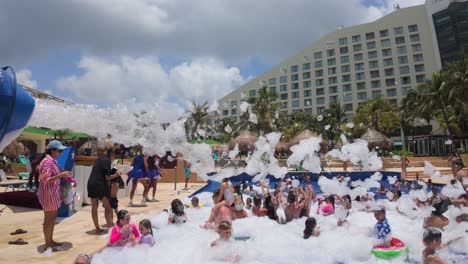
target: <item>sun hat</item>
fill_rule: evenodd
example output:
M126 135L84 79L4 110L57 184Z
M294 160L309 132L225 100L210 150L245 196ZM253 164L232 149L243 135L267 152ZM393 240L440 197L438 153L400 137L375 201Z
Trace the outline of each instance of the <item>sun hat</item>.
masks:
M61 142L57 140L54 140L50 141L46 148L48 150L53 149L64 150L68 147L63 146Z

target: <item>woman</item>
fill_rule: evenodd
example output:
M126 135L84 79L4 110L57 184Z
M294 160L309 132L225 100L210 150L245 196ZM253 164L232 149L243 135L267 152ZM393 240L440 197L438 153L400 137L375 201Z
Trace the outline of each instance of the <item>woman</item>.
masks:
M55 242L53 239L53 235L56 217L57 217L57 213L61 203L60 188L60 179L64 177L71 177L71 171L66 171L60 172L59 166L56 160L66 148L59 140L53 140L46 146L46 152L38 167L38 171L40 180L40 184L37 193L39 201L44 211L44 217L43 230L45 241L45 245L46 251L49 247L54 252L63 250L60 243Z
M143 196L141 201L141 205L145 205L148 192L149 192L149 180L147 177L146 168L148 168L147 158L142 154L142 146L138 145L134 148L136 148L137 154L134 158L132 164L133 168L128 174L127 185L131 179L132 181L132 186L130 194L130 198L129 207L133 206L133 198L139 181L143 184L144 188Z
M113 226L113 211L110 202L110 190L108 182L109 181L120 176L117 174L111 175L111 161L114 157L113 150L98 149L99 158L96 160L91 172L87 185L88 197L91 198L91 206L92 204L91 213L92 217L95 227L95 232L100 233L104 231L104 230L100 228L98 218L98 211L99 201L101 201L105 210L105 217L108 229Z

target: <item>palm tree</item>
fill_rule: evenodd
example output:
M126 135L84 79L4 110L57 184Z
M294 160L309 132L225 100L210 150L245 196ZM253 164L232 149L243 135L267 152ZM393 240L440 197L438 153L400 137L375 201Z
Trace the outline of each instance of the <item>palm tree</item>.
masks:
M399 126L399 117L397 112L396 114L394 107L389 100L383 97L376 97L376 98L369 100L363 104L358 107L355 117L353 119L354 124L363 124L362 128L365 129L372 128L384 134L388 134L389 133Z
M188 112L189 116L186 121L184 125L185 125L186 132L190 139L194 139L196 135L198 129L202 129L206 130L209 117L208 111L209 107L208 102L206 101L202 104L197 104L193 99L190 106L186 111Z
M330 125L330 129L325 132L327 138L332 141L331 142L333 145L333 141L338 141L340 136L343 132L342 126L346 123L347 119L346 118L345 110L344 109L339 102L334 102L329 105L329 108L326 109L324 113L325 117L325 122L323 123L328 123L326 124Z
M267 86L263 86L258 92L258 96L249 98L248 101L252 106L253 113L257 115L258 122L256 126L258 135L262 135L262 134L277 130L274 116L278 107L278 104L274 102L277 98L277 94L274 92L270 92Z
M222 119L221 119L219 123L215 128L215 130L218 134L218 140L223 143L229 142L237 132L237 125L234 117L226 117ZM231 132L225 130L228 126L231 128Z
M448 94L448 100L453 103L454 112L458 119L459 128L466 129L466 123L468 112L468 56L464 54L461 54L458 61L452 64L448 68L448 87L450 87L450 90Z

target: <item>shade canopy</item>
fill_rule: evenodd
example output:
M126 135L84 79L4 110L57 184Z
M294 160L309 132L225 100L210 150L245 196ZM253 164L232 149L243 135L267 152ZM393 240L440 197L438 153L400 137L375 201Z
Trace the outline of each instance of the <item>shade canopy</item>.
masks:
M256 134L250 131L246 130L242 131L241 131L239 136L238 136L230 142L229 146L229 150L233 150L236 144L240 145L239 146L239 150L242 151L250 151L254 150L255 146L256 145L254 145L258 138Z
M370 150L371 149L378 147L382 149L390 149L392 146L392 141L387 137L381 133L374 129L369 128L360 138L360 139L365 140L368 142Z
M310 138L313 137L320 137L315 133L308 129L306 129L300 133L293 138L289 143L289 148L293 146L294 145L299 144L301 140L305 140ZM322 153L326 153L328 150L328 141L324 139L322 139L322 141L320 143L320 152Z

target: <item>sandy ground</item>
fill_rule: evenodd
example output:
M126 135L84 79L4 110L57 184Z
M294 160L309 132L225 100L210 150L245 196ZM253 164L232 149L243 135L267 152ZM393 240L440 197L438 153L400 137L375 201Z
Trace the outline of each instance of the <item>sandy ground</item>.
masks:
M2 233L0 236L0 263L72 263L77 255L83 253L89 254L95 252L106 244L107 234L102 234L98 235L94 234L94 226L91 217L91 206L86 206L71 216L69 217L57 220L59 223L55 225L54 240L63 243L65 251L55 253L51 256L45 256L41 253L44 251L44 243L42 230L43 214L42 210L11 206L7 206L0 216L0 229ZM137 222L142 219L147 215L155 214L169 207L171 201L176 198L184 198L197 190L205 184L190 184L188 192L181 190L183 183L178 184L178 191L174 191L174 184L164 183L159 183L156 198L160 201L156 202L149 202L146 207L127 207L130 198L124 198L119 201L120 209L125 209L134 215L132 222ZM17 238L21 238L30 243L27 245L9 245L8 241L16 240ZM105 226L104 211L102 207L99 208L99 223ZM13 236L9 234L19 228L26 229L28 233ZM142 188L138 188L134 198L140 198L142 193ZM6 205L0 205L1 210ZM133 199L138 202L141 199Z

